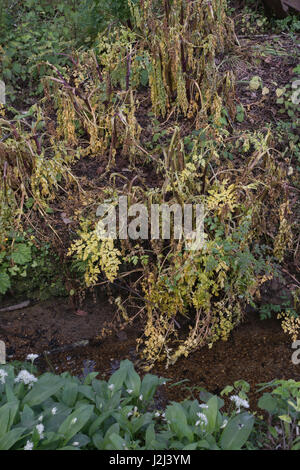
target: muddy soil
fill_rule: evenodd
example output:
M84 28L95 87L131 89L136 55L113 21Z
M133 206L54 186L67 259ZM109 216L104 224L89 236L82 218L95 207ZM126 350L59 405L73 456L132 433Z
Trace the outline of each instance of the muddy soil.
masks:
M112 318L114 313L110 304L104 299L99 299L95 305L90 299L81 308L87 312L87 316L77 316L75 311L65 299L56 299L31 306L20 311L0 313L1 325L0 338L6 342L7 352L11 360L25 360L27 353L37 353L41 355L36 364L40 371L51 371L57 373L68 371L75 375L81 376L84 364L91 364L99 374L99 378L107 379L118 368L120 360L129 359L134 362L136 369L143 375L142 362L136 349L136 340L142 330L137 325L100 341L93 341L104 322ZM279 322L275 319L259 321L257 312L247 313L245 320L231 335L229 341L216 343L212 349L205 347L193 353L187 358L182 358L173 366L166 370L165 363L157 364L151 372L171 380L163 392L164 401L181 400L190 397L198 397L199 387L203 387L211 392L219 394L224 387L239 379L245 379L251 386L250 400L252 408L256 409L257 393L256 395L257 384L275 379L291 379L300 380L300 365L294 365L292 361L293 352L291 339L282 330ZM79 347L70 346L82 340L91 340L87 346ZM70 345L62 351L56 353L57 349ZM46 355L42 352L46 350L51 352ZM174 387L174 384L182 381L180 385Z

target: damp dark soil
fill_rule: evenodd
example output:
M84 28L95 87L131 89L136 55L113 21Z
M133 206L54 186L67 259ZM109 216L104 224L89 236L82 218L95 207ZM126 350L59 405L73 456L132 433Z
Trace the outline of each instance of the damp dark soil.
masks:
M80 317L65 299L56 299L34 305L17 311L0 313L0 338L6 342L8 356L12 360L24 360L29 352L41 354L36 364L40 371L51 371L57 373L68 371L75 375L81 376L84 364L92 364L95 371L99 371L99 378L106 379L117 369L121 360L128 359L132 361L139 372L143 374L142 362L136 349L136 340L141 334L142 328L135 325L117 334L112 335L101 341L93 340L105 322L112 318L114 313L111 305L103 298L95 303L88 301L81 308L88 314ZM226 385L231 384L236 380L245 379L251 386L250 401L252 409L256 409L257 393L257 384L275 379L291 379L300 380L300 365L294 365L292 361L293 352L291 339L282 330L279 322L275 319L260 321L256 312L247 313L243 323L234 330L227 342L218 342L210 350L207 346L196 351L187 358L180 358L176 364L166 369L164 362L156 365L150 372L170 379L164 390L164 402L171 400L179 401L186 398L197 397L199 386L218 395Z

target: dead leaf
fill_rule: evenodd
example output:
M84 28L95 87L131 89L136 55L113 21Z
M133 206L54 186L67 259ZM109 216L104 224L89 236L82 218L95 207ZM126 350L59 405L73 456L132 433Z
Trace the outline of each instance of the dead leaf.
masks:
M88 314L87 312L79 309L74 313L78 316L87 316Z

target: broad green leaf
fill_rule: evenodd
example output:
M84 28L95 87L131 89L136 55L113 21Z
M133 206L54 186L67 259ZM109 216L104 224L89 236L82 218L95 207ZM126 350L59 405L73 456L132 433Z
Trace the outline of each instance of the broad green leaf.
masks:
M143 70L142 71L140 77L140 81L143 86L147 86L149 81L149 75L147 70L145 69Z
M155 432L154 423L151 423L147 428L145 436L145 441L146 449L149 450L153 449L154 448L156 435Z
M108 382L108 387L109 385L112 394L121 389L125 381L127 374L127 368L125 367L121 367L123 361L122 360L120 367L110 378Z
M18 244L15 251L13 252L11 256L13 260L16 264L23 265L31 261L31 248L29 245L23 244Z
M0 294L5 294L7 291L11 286L10 279L7 273L3 272L0 272Z
M74 383L67 383L64 388L62 394L62 400L67 406L72 407L76 403L76 399L78 394L78 384Z
M176 434L180 438L187 437L189 441L193 441L193 433L191 429L188 425L186 415L183 408L181 404L173 402L172 404L167 407L166 412L166 418L170 423L170 427Z
M139 395L140 393L141 384L141 380L138 374L134 369L132 362L131 364L128 368L128 371L127 376L125 382L127 389L133 390L133 394L135 395Z
M102 450L103 448L103 443L104 439L103 438L103 434L100 432L98 432L93 435L92 440L93 443L98 450Z
M95 393L92 388L86 385L80 385L78 390L80 394L87 398L93 402L95 402Z
M188 444L187 446L183 447L182 451L183 450L196 450L198 445L198 442L193 442L195 443Z
M260 76L253 76L249 83L249 86L252 91L255 91L259 89L262 85L262 80Z
M91 424L88 433L90 437L94 435L99 429L102 423L110 416L111 416L111 411L107 411L103 413Z
M240 450L243 446L247 440L252 430L254 422L254 417L248 413L245 412L237 415L229 421L222 433L220 441L221 447L224 450Z
M119 435L120 431L120 427L118 423L114 423L107 431L104 437L103 442L103 449L112 450L113 450L112 444L110 440L111 435L115 434Z
M20 413L21 421L21 425L27 428L32 427L33 427L35 423L35 419L34 412L28 405L25 405L22 412Z
M273 414L277 408L277 400L269 393L264 393L262 397L259 399L258 404L259 408L260 408L267 411L271 414Z
M109 439L113 446L113 449L116 450L124 450L124 448L126 445L126 441L117 434L116 433L112 433L111 435L110 433Z
M12 372L10 370L8 377L11 380L9 384L7 379L5 386L6 400L8 402L13 402L18 401L18 399L15 393L15 391L10 384L11 383L13 383L14 377L14 373L10 373Z
M92 372L90 373L86 376L86 377L84 381L84 385L90 385L93 381L99 374L99 372Z
M59 434L63 435L64 440L64 444L67 444L73 436L75 436L86 424L90 418L93 412L94 406L92 405L82 405L67 417L67 418L61 425L58 430Z
M158 377L151 374L146 374L142 381L141 388L140 390L144 400L147 401L151 401L154 396L156 391L159 384L159 379Z
M207 409L203 409L202 412L206 415L208 422L207 426L205 429L207 432L212 433L214 432L216 426L216 422L218 411L218 398L217 396L213 396L208 400L207 404L208 408Z
M142 415L136 418L131 421L132 426L132 430L134 434L138 432L142 427L147 425L151 423L152 421L152 414L150 413L145 413L147 414L142 414Z
M203 389L200 389L199 397L202 402L207 403L211 397L212 398L214 396L213 394L209 392L202 388ZM217 397L218 401L218 409L222 408L224 405L224 400L219 397ZM222 396L222 391L221 394ZM226 388L227 390L227 387Z
M13 401L15 402L11 402L7 403L0 408L0 438L4 437L10 430L11 427L13 423L17 412L19 408L19 402L17 401Z
M1 438L0 439L0 450L8 450L12 448L19 439L20 441L21 436L27 431L26 428L17 428L12 430L7 433Z
M64 384L64 383L59 376L55 376L49 373L46 373L39 379L37 383L34 384L32 390L25 396L23 400L23 404L26 404L31 407L37 405L41 403L57 392Z

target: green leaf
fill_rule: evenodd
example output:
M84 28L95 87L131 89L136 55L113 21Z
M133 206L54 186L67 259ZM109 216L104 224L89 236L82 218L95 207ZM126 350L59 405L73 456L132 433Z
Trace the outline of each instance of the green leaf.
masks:
M90 385L93 381L99 374L98 372L92 372L90 373L86 376L86 377L84 381L84 385Z
M188 444L187 446L183 447L182 451L183 450L196 450L198 445L198 442L193 442L195 443Z
M95 403L95 393L92 388L86 385L80 385L78 391L79 389L79 393L83 395L86 398Z
M170 428L175 432L179 439L181 439L186 436L190 442L193 441L193 433L190 427L187 423L187 418L184 410L181 404L173 402L172 405L169 405L166 410L166 418L170 423Z
M152 414L150 413L145 413L147 414L142 414L142 415L136 418L132 419L132 423L131 421L132 427L132 431L135 435L143 426L150 425L148 424L152 423Z
M118 423L114 423L107 431L105 435L103 440L102 447L103 449L112 450L114 449L113 445L110 439L110 437L114 434L115 434L119 435L120 431L120 427Z
M124 450L124 448L126 445L126 441L117 434L116 433L112 433L109 437L110 442L111 442L113 447L111 448L114 450Z
M258 404L259 408L265 410L271 414L272 414L276 411L277 407L277 400L269 393L264 393L262 397L259 399Z
M254 417L248 413L241 413L236 416L230 420L222 433L220 441L221 447L224 450L240 450L243 446L247 440L252 430L254 422Z
M14 421L16 413L17 413L19 407L19 403L18 401L14 401L14 402L7 403L0 408L0 438L4 437L10 429Z
M241 123L242 122L244 121L244 113L240 112L241 113L237 113L236 117L237 121Z
M64 387L62 395L62 400L67 406L72 407L75 405L77 396L78 394L78 385L79 384L70 382Z
M143 70L142 71L140 77L140 81L143 86L146 87L148 85L149 79L149 75L147 70L145 69Z
M208 420L208 423L206 428L205 428L207 432L211 433L215 430L216 422L218 411L218 397L216 396L212 396L207 403L208 408L203 410L203 412L206 416Z
M93 443L98 450L102 450L103 448L103 434L100 432L98 432L93 435L92 440Z
M35 422L35 418L33 410L27 405L25 405L21 414L21 425L27 428L32 427L34 426Z
M120 365L120 368L111 376L109 380L108 385L112 387L112 393L115 393L116 391L121 389L125 381L127 374L127 369L124 365L124 363L122 367L122 363L126 361L122 361Z
M154 449L156 435L155 432L154 423L151 423L147 428L145 436L145 442L146 448L147 450L151 450Z
M59 377L49 373L46 373L34 384L32 390L25 396L23 400L23 404L26 404L31 407L38 405L49 398L49 397L53 395L64 385L64 381Z
M23 244L18 244L15 251L13 252L11 256L13 260L16 264L23 265L31 261L31 248L29 245Z
M1 438L0 439L0 450L8 450L12 447L13 447L15 443L19 440L24 432L26 432L26 428L17 428L10 431Z
M10 287L11 287L10 279L7 273L3 272L1 273L0 271L0 294L5 294Z
M159 379L158 377L151 374L146 374L142 381L141 388L141 394L143 395L143 399L146 401L151 401L154 396L154 395L159 384Z
M227 385L221 392L221 396L230 394L234 389L234 387L230 385Z
M107 418L111 416L111 412L110 410L101 414L91 425L89 429L88 433L90 437L94 436L99 429L100 429L101 425Z
M58 434L63 435L64 439L64 445L68 443L72 437L80 431L86 424L90 418L93 412L94 406L92 405L82 405L67 417L67 418L61 425L58 430Z
M290 416L288 415L283 415L279 416L279 419L289 424L291 424L292 420Z
M137 396L140 394L141 382L141 380L138 374L134 369L133 364L132 363L128 368L127 376L125 382L127 389L133 390L133 394Z

